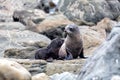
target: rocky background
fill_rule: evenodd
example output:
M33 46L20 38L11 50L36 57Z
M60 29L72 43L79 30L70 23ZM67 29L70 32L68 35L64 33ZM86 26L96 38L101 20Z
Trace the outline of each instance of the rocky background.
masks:
M120 79L120 50L119 52L120 46L120 31L119 33L120 27L120 0L0 0L0 59L0 80L77 80L111 80ZM87 59L83 59L67 60L63 61L59 60L55 60L52 62L47 62L44 60L35 60L34 57L35 53L39 48L46 47L53 39L58 37L65 38L64 30L65 26L69 24L73 24L74 23L78 25L82 36L84 47L84 52Z

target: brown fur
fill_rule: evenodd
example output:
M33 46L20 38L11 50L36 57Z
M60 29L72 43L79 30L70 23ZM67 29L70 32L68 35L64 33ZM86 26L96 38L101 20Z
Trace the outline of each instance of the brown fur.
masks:
M40 48L36 53L35 55L35 59L42 59L47 60L52 58L53 59L58 59L59 57L58 53L60 48L64 41L63 39L57 38L53 40L52 41L48 46L44 48Z
M72 24L70 25L68 25L65 29L65 30L67 34L67 36L64 42L59 51L59 58L62 59L71 59L79 57L78 56L82 58L84 58L83 51L83 44L79 29L77 26L78 25Z

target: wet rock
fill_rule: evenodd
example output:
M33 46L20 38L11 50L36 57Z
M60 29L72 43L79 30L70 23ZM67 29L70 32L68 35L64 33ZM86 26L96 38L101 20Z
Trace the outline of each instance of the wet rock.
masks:
M20 52L22 52L22 50L23 49L23 53L25 48L26 50L27 48L28 52L34 50L34 49L38 49L39 47L48 46L46 45L50 44L51 40L48 38L40 34L29 31L24 31L10 30L12 31L6 30L0 30L0 34L1 32L0 37L0 44L1 42L0 49L0 57L3 57L4 54L3 54L5 50L9 49L13 49L14 52L14 49L19 49L18 51ZM19 50L21 50L21 51L19 51Z
M72 74L74 73L65 72L60 74L57 73L49 77L51 77L51 80L59 80L57 79L62 80L76 80L77 76L78 75Z
M100 21L102 19L106 17L107 17L114 20L115 19L119 16L120 12L120 2L117 0L99 0L101 1L93 0L68 0L70 1L64 0L60 0L59 4L59 8L62 13L63 11L64 15L65 15L71 20L75 22L77 22L77 24L82 24L93 25Z
M45 73L42 73L32 76L32 80L50 80L49 75L48 77Z
M31 75L26 69L16 62L14 61L10 61L9 59L9 61L4 59L0 59L0 69L1 67L0 74L0 80L31 80Z
M3 30L25 30L25 26L22 24L18 22L1 22L0 25L0 29Z
M78 80L80 79L83 80L88 80L93 79L102 80L100 79L105 80L111 80L114 75L119 75L120 73L120 68L119 70L120 64L120 53L119 55L120 49L119 50L120 46L118 45L120 45L119 40L120 42L120 24L117 24L112 30L110 34L107 38L101 45L98 49L96 49L93 55L89 58L88 59L86 63L81 70L79 75Z

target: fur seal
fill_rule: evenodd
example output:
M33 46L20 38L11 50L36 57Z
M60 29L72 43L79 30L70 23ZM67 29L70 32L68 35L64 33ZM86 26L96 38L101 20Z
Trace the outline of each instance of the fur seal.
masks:
M78 26L74 24L69 24L71 25L67 25L65 28L65 32L67 33L67 37L66 37L64 42L59 51L59 59L67 59L68 60L78 58L78 56L81 58L86 58L84 57L83 48L83 43L80 32Z
M58 59L59 57L58 53L60 48L62 45L64 41L64 40L60 38L56 38L54 39L53 39L51 43L46 47L44 48L40 48L35 54L35 59L43 59L49 61L51 59Z

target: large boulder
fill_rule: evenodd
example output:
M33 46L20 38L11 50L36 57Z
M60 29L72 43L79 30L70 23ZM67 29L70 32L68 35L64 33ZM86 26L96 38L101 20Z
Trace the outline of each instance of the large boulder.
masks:
M42 35L37 33L25 30L26 31L11 30L12 31L8 30L0 30L0 44L1 42L0 48L1 46L0 51L0 57L6 56L5 57L15 56L16 53L16 58L20 56L20 53L25 56L25 53L27 57L29 53L29 56L30 54L34 54L36 49L39 49L37 48L48 46L46 45L50 44L51 40L45 36ZM3 54L4 52L8 54ZM34 53L31 52L34 51ZM34 57L32 56L31 56L32 58ZM30 58L30 56L28 57ZM25 58L24 56L23 58Z
M92 57L91 55L90 59L89 57L86 63L81 70L79 76L77 80L90 80L94 79L97 80L95 79L100 80L109 80L118 79L118 75L120 74L120 68L119 70L120 66L120 31L119 33L120 29L120 24L119 24L115 26L112 30L110 34L107 38L106 41L103 42L100 47L96 50L95 51L93 55Z
M23 67L19 64L17 62L3 59L0 59L0 80L31 80L31 74Z
M64 13L64 15L65 15L71 20L75 22L77 21L78 24L85 24L92 25L96 23L102 19L106 17L113 19L116 19L120 14L120 2L117 0L98 0L100 1L96 0L60 0L59 5L59 7L60 11Z
M22 24L18 22L1 22L0 25L0 29L3 30L25 30L26 27Z
M79 26L81 35L82 37L84 50L85 56L90 56L91 55L91 51L92 53L95 49L96 48L105 40L105 37L102 36L101 33L100 33L89 28L89 26Z

